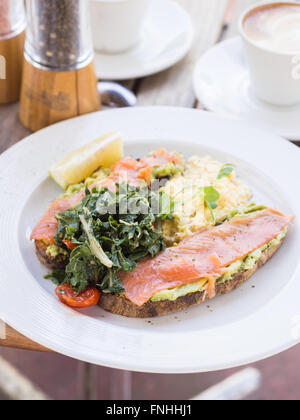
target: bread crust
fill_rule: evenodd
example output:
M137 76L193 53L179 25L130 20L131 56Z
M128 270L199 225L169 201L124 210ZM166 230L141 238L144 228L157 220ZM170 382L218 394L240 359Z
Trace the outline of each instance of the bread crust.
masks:
M148 302L142 306L137 306L126 298L115 294L102 294L100 299L99 306L111 313L131 318L151 318L185 310L191 307L202 304L209 299L205 292L195 292L179 298L177 300L173 301ZM266 250L258 261L253 269L237 273L230 281L216 285L216 296L227 294L245 282L277 252L283 241L278 245L270 248Z
M38 241L35 241L35 245L36 253L40 262L50 269L64 269L68 263L69 257L61 254L55 257L53 257L47 254L47 251L48 245L44 242L40 240L36 240Z

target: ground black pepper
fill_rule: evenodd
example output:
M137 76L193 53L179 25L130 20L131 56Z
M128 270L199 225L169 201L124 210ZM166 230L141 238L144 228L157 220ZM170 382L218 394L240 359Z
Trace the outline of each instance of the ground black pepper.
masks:
M30 58L42 65L56 69L69 69L85 61L93 54L89 15L89 2L86 0L27 0L28 25L28 29L26 45L26 51Z

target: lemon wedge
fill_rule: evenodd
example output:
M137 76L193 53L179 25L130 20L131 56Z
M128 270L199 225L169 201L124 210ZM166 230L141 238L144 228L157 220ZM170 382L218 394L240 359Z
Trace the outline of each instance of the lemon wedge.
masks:
M109 168L123 157L123 143L121 134L118 132L114 132L105 135L93 141L72 153L50 168L49 173L55 182L64 189L66 189L71 185L78 184L94 173L99 167Z

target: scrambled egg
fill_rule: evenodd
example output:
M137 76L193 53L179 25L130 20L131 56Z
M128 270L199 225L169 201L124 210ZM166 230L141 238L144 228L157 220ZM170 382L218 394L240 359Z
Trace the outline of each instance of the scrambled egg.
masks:
M223 164L207 156L202 158L195 156L189 159L186 163L184 173L176 175L164 186L164 191L174 199L175 203L174 220L163 222L163 233L168 244L170 245L180 241L189 236L201 228L213 223L211 213L205 204L203 195L199 191L201 187L213 186L219 193L218 207L214 210L215 220L223 220L235 210L242 210L249 205L252 194L249 188L237 179L235 170L229 176L218 180L218 175L223 166Z

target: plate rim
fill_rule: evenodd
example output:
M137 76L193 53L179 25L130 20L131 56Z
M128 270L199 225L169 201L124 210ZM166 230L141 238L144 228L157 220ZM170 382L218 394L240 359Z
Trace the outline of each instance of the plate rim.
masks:
M5 317L9 325L21 332L22 334L39 343L60 353L70 357L75 357L81 360L110 367L118 368L142 372L167 373L189 373L200 372L223 369L237 366L255 361L277 353L290 347L300 342L300 338L295 340L294 338L271 349L246 360L236 358L234 362L222 364L218 363L205 366L202 364L190 366L169 366L164 368L160 363L156 365L147 366L147 362L129 362L121 361L115 362L88 356L82 351L72 351L66 348L61 344L53 343L48 337L44 336L39 333L38 338L35 332L19 324L16 317ZM150 120L157 117L162 114L177 117L196 119L198 123L203 118L222 120L230 123L235 124L232 120L212 114L195 110L183 108L163 107L144 107L140 108L115 110L91 114L56 124L30 136L10 148L0 156L0 162L5 159L9 158L11 154L16 153L19 149L28 148L34 139L38 139L41 136L47 136L52 132L64 126L72 126L77 119L78 124L88 124L88 120L107 118L104 116L115 115L112 119L118 119L122 113L124 118L128 118L128 115L137 113L145 117ZM267 133L260 129L258 131L252 127L252 131L274 138L274 144L279 145L283 148L295 154L300 153L300 150L289 142L273 134ZM4 300L4 294L0 293L0 302L2 308ZM73 314L72 310L64 308L68 315ZM58 307L59 303L52 303L53 310ZM170 336L176 343L176 334L170 334ZM241 126L248 126L244 122L240 122ZM149 337L156 334L152 332L149 332ZM299 278L299 269L295 276ZM0 291L2 287L2 281L0 280ZM299 199L296 204L300 206ZM46 298L50 296L45 292ZM164 127L165 122L161 123ZM275 303L271 302L268 306ZM0 273L2 268L0 264Z

